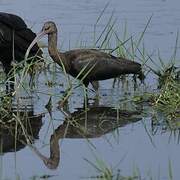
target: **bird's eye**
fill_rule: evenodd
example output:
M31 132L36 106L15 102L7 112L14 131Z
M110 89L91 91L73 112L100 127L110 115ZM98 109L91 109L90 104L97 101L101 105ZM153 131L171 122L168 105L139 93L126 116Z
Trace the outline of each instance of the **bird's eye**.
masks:
M44 30L46 31L50 29L50 27L45 27Z

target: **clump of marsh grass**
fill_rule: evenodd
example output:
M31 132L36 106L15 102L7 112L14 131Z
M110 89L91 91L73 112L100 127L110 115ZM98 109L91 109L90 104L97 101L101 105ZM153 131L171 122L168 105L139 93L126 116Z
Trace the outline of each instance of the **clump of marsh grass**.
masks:
M154 103L153 103L158 109L162 111L167 115L168 119L170 119L180 117L180 84L175 81L171 76L168 76L165 84L160 91L160 93L159 94L155 96L154 101Z
M143 102L147 102L155 107L155 109L164 113L164 114L167 118L168 122L172 122L172 119L176 119L180 117L180 67L178 67L177 63L176 65L177 59L178 42L179 32L177 32L176 40L175 42L175 46L172 55L167 63L161 56L159 51L158 50L158 55L156 60L151 58L153 57L152 56L147 54L148 58L148 60L152 62L156 67L157 68L152 68L152 65L151 67L146 64L146 65L150 70L151 72L157 76L157 83L156 87L157 87L156 93L148 93L144 94L141 96L135 97L133 101L141 103Z
M177 32L175 43L174 49L172 55L168 61L164 61L160 54L160 52L158 49L158 55L156 60L152 59L152 57L148 55L149 59L158 69L156 68L157 69L148 66L151 71L156 75L157 75L158 79L158 83L159 83L158 87L160 88L164 86L170 79L176 81L178 84L180 81L180 68L177 64L176 66L177 58L178 43L179 37L179 32Z
M163 70L158 72L158 78L159 86L160 88L164 86L169 81L173 81L177 83L179 83L180 81L180 68L176 67L174 64L170 64L172 65L168 65L166 68L165 66Z
M158 89L158 93L150 95L151 101L152 103L155 107L156 108L161 111L167 116L168 120L170 120L175 119L180 117L180 68L176 64L177 56L176 58L177 53L178 41L179 33L178 31L176 38L175 47L172 55L168 63L165 63L163 59L161 57L159 51L158 52L158 57L159 65L157 65L157 61L153 60L149 55L149 60L155 64L158 69L154 69L150 67L149 67L154 74L158 76L158 83L157 87Z
M157 110L163 112L168 119L169 120L175 119L180 117L180 83L179 83L171 76L167 76L166 78L166 82L164 82L162 87L155 93L145 93L141 96L135 96L132 100L136 103L147 103L152 106Z

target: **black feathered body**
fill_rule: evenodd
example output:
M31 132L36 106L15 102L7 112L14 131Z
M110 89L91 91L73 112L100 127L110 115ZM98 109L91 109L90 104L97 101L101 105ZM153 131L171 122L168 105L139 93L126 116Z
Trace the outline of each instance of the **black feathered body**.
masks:
M2 63L6 74L10 71L11 67L11 63L13 59L19 62L23 60L24 60L24 56L28 47L34 38L35 38L36 34L29 29L23 20L23 19L18 16L11 14L0 12L0 60ZM43 55L41 49L40 51L38 46L37 44L31 49L30 53L30 57L34 56L38 53L39 56Z
M12 69L12 65L11 65L13 60L20 62L24 60L24 58L26 51L28 47L31 43L34 38L35 38L36 34L29 29L25 23L23 19L16 15L2 12L0 12L0 61L2 62L3 68L6 74L6 78L8 78L9 76L10 83L6 82L6 92L10 92L14 90L14 86L13 81L14 81L14 77L11 70ZM28 63L33 61L33 62L39 59L42 55L42 51L41 51L36 43L34 47L31 49L29 57L35 57L36 55L36 58L32 58L27 61ZM10 85L10 89L9 90L9 85Z

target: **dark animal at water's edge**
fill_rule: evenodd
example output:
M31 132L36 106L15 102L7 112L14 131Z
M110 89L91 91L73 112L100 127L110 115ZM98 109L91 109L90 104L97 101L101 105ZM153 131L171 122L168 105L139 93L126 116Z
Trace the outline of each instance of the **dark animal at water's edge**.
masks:
M36 36L36 34L29 29L22 18L16 15L2 12L0 12L0 60L2 63L4 71L6 74L7 80L9 76L9 80L13 83L10 83L10 87L12 91L14 89L13 80L14 82L14 77L12 73L12 61L14 60L18 62L24 61L24 57L27 49L30 44ZM30 57L38 56L42 56L42 52L39 48L37 44L35 44L35 46L31 49L30 53ZM6 89L8 92L9 88L9 83L6 83ZM36 60L36 58L32 58L32 60L28 60L31 62Z
M137 74L141 77L143 76L142 72L142 68L140 64L136 62L119 57L117 57L95 49L77 49L68 51L63 53L58 51L57 48L57 28L54 22L49 21L45 23L41 31L34 40L29 47L27 51L26 56L28 56L29 51L37 41L45 35L47 34L48 36L48 49L49 53L53 60L61 66L63 65L64 66L67 73L76 78L78 75L78 79L80 79L86 87L91 83L94 85L96 85L92 82L100 80L104 80L117 77L117 76L125 74ZM97 89L95 86L93 87Z

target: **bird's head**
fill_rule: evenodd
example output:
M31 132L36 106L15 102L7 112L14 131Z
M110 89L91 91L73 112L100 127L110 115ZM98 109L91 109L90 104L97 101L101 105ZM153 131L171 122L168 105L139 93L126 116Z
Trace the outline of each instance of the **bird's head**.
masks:
M46 35L51 35L49 34L57 33L57 29L56 24L52 21L48 21L46 22L45 22L43 26L41 31L39 32L35 38L31 43L28 48L25 55L25 59L27 59L30 51L33 46L43 37Z
M49 22L45 22L40 33L43 33L43 35L48 34L56 33L57 31L56 24L52 21L47 21Z

